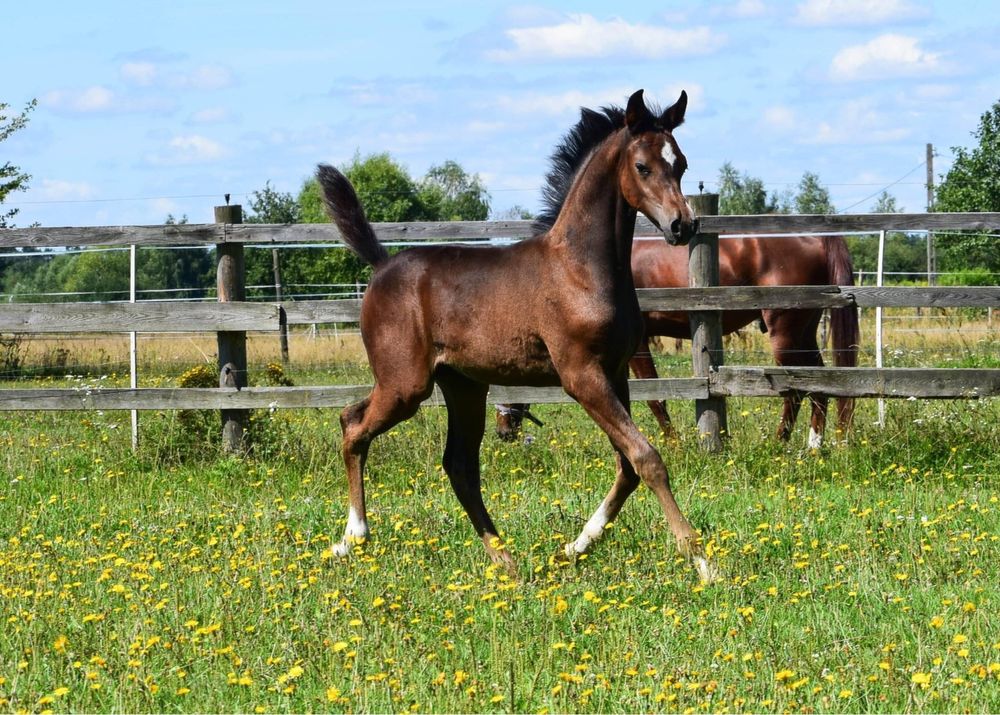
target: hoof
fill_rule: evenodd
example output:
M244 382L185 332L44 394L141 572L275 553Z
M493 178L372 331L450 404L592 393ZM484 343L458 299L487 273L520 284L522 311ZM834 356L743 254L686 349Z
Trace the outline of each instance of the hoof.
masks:
M332 555L342 558L346 558L352 555L355 546L362 547L368 539L361 537L345 537L342 541L334 545L331 549Z
M716 564L709 559L703 556L697 556L693 558L693 563L698 573L701 584L708 585L718 582L722 580L722 573Z

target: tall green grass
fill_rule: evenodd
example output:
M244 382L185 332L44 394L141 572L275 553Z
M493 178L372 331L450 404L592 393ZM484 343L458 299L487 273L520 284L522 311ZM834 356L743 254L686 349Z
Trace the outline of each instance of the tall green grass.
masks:
M887 427L875 428L873 403L862 401L850 446L808 451L803 422L788 446L772 442L779 402L730 400L730 437L723 455L704 454L690 429L672 444L660 439L644 406L636 404L637 419L665 455L677 499L708 540L725 580L706 588L677 554L654 498L641 488L590 556L568 566L552 558L576 534L612 483L614 459L605 439L574 405L536 407L546 427L531 428L532 444L504 444L488 433L482 449L485 499L520 566L517 580L490 566L439 465L446 426L443 409L428 408L374 443L367 484L373 538L348 561L330 557L344 527L347 501L335 410L256 413L254 454L244 459L219 457L215 436L168 413L143 413L141 449L131 453L125 413L28 413L5 415L0 454L0 708L8 711L253 712L571 712L672 711L693 712L979 712L1000 710L1000 470L998 402L890 402ZM676 424L690 424L690 405L672 403Z

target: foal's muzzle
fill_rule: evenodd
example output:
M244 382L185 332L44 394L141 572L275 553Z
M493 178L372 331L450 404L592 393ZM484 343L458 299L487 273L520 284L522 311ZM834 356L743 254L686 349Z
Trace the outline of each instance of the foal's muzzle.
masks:
M684 221L680 217L671 222L669 233L664 232L665 238L670 245L687 245L691 240L699 231L699 222L697 218L690 221Z

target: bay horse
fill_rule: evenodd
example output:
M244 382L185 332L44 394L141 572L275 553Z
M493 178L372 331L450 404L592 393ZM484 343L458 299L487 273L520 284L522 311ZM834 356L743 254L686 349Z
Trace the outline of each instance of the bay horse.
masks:
M852 261L844 239L838 236L791 236L793 237L724 239L719 242L720 283L724 286L853 285ZM759 319L768 334L775 362L780 366L823 366L823 361L817 338L822 309L768 309L764 310L722 311L723 334L729 334ZM634 243L631 264L636 288L688 287L688 256L685 247L667 245L660 240L639 240ZM657 373L649 348L649 337L662 336L690 340L691 332L688 314L682 311L656 310L644 312L645 330L629 366L637 378L657 378ZM854 367L857 363L859 328L856 308L844 307L831 309L831 330L834 362L837 367ZM524 416L534 420L525 403L497 407L496 430L501 439L512 442L519 434ZM808 444L811 449L821 447L826 424L828 397L813 393L811 421ZM777 433L778 440L789 441L801 404L801 394L785 396ZM845 436L853 418L854 398L837 399L839 432ZM648 405L666 436L674 435L674 430L663 401L649 401ZM542 225L551 220L551 211L538 218Z
M661 456L631 420L627 365L642 335L642 320L632 278L630 258L637 210L661 230L667 243L683 245L697 232L696 221L679 185L687 163L672 133L685 117L687 94L661 113L646 106L641 89L629 98L626 108L586 109L552 156L554 170L564 177L565 199L550 228L514 245L482 247L446 245L414 247L391 256L378 240L352 185L341 172L329 165L318 165L317 176L327 209L349 249L375 268L361 306L361 333L375 382L371 395L341 412L342 451L350 490L346 532L332 552L345 557L370 535L365 506L364 468L372 439L414 415L437 383L445 399L448 427L442 464L455 493L492 561L514 572L514 562L485 507L481 493L480 448L485 429L489 385L563 386L607 435L615 451L617 472L613 485L576 540L563 548L570 559L589 550L641 481L654 492L681 553L693 563L703 581L712 581L718 573L707 557L701 539L677 506Z

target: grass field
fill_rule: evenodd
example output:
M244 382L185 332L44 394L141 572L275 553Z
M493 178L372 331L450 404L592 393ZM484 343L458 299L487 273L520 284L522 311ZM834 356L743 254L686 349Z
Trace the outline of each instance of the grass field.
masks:
M488 505L519 563L519 579L491 568L439 466L445 427L443 410L430 407L374 444L367 490L373 538L349 560L334 559L329 550L345 528L346 500L336 410L256 413L253 425L256 452L246 459L219 457L216 415L143 413L141 449L130 452L127 413L6 413L0 440L0 618L0 709L7 711L252 712L622 712L990 712L1000 708L1000 402L890 402L886 428L876 428L874 403L862 402L850 447L808 451L802 422L789 446L771 441L780 406L776 400L730 400L731 434L725 454L704 455L690 429L674 444L655 439L671 471L677 499L706 539L725 576L707 588L679 557L653 497L641 488L590 556L568 566L552 558L598 505L613 477L613 458L605 440L574 405L540 406L532 444L505 445L488 433L483 449L484 491ZM341 382L364 380L364 364L344 363ZM992 364L996 349L970 353L963 361ZM675 423L690 424L690 404L674 403ZM635 406L639 423L651 435L656 429L644 406ZM177 376L165 374L151 380L174 385Z

